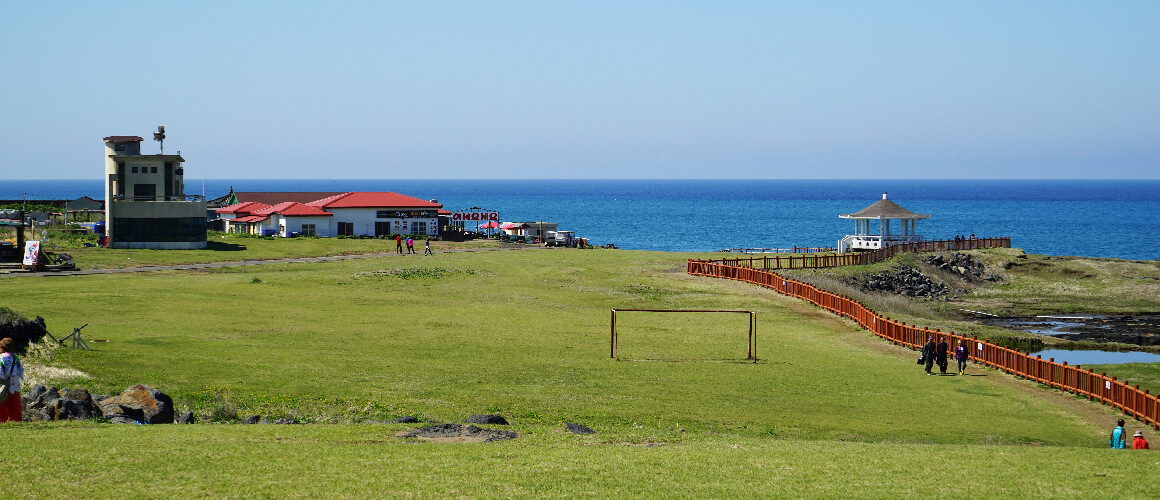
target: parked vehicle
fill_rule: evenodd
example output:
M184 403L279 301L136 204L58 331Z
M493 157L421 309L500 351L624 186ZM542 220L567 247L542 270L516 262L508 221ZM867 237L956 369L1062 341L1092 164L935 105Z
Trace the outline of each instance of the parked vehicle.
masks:
M550 246L571 247L575 246L576 240L574 231L548 231L545 245Z

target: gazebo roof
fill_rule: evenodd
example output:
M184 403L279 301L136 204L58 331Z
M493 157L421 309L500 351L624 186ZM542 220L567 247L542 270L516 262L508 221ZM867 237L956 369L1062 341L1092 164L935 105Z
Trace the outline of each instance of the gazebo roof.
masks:
M887 194L883 192L883 198L867 207L855 213L838 215L840 218L855 219L926 219L931 216L928 214L921 214L915 213L904 208L887 198Z

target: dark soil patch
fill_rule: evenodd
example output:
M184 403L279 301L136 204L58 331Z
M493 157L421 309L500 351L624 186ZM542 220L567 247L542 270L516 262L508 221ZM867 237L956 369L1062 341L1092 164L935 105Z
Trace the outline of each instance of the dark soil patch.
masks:
M509 422L501 415L473 415L465 421L468 423L474 424L495 425L509 425Z
M570 423L566 423L567 430L574 434L579 434L584 435L589 434L593 434L596 432L594 430L588 427L581 424Z
M438 442L490 442L514 439L518 436L514 431L487 429L481 428L474 425L452 424L438 424L423 427L409 431L400 432L395 436L402 438L414 438Z

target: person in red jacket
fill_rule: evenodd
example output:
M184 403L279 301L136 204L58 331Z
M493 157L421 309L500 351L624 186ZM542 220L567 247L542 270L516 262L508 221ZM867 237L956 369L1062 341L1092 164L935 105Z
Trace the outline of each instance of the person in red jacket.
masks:
M1133 449L1149 449L1149 446L1141 431L1137 430L1134 435Z

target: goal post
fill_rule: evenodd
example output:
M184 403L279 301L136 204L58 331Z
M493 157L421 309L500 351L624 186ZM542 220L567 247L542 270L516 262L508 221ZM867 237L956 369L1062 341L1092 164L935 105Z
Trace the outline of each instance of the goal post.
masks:
M611 312L610 325L610 358L619 359L617 352L619 337L617 327L617 312L670 313L713 313L744 314L748 315L748 354L746 359L757 363L757 320L755 311L739 310L663 309L620 309L612 308Z

